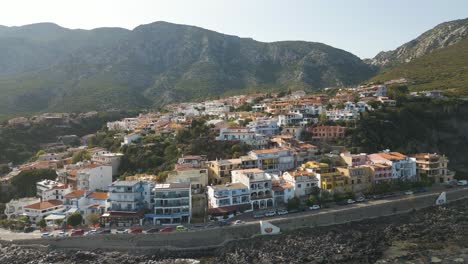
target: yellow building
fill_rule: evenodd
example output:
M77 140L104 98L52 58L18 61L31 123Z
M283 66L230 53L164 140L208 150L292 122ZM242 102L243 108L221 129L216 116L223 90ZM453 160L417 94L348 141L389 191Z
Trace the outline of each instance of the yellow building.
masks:
M332 167L328 164L314 161L309 161L301 166L306 169L315 173L319 181L319 186L322 190L326 190L332 193L336 193L345 192L349 189L347 186L349 183L348 179L344 176L334 167Z
M213 183L217 184L221 184L229 182L231 182L231 171L241 169L242 165L242 163L241 159L228 159L224 160L219 160L209 161L208 164L208 174L209 180Z
M370 167L366 166L356 166L352 167L338 167L336 168L338 172L345 177L345 190L356 193L362 192L367 190L371 186L373 178L373 172Z

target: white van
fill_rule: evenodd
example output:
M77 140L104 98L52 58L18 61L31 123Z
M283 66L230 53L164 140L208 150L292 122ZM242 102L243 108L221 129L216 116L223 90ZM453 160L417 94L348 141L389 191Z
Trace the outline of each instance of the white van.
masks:
M468 185L468 180L459 180L457 183L457 185L462 186Z

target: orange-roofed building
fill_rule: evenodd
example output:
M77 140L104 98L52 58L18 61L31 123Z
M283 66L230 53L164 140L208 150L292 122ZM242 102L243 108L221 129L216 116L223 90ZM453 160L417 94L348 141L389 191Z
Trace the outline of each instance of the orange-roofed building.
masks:
M416 180L416 158L411 158L405 155L398 152L392 152L386 151L384 152L376 153L368 155L369 161L373 164L386 164L392 166L392 180Z
M58 200L47 200L49 201L44 201L28 205L23 207L23 214L34 224L38 223L40 220L52 214L64 214L64 213L66 209L62 201Z
M314 189L319 187L319 180L316 176L314 172L301 168L292 171L288 171L283 173L283 179L287 182L294 186L294 192L296 197L300 197L308 195L312 193Z

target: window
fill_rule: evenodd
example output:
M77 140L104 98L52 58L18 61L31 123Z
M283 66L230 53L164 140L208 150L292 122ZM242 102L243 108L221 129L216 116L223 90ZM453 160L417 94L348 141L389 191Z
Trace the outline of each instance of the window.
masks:
M298 188L301 188L301 184L298 184Z

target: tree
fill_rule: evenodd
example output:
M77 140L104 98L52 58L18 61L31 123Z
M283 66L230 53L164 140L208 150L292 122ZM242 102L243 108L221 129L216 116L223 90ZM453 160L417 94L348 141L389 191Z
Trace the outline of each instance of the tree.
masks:
M31 197L36 195L36 182L47 179L50 180L55 180L58 174L54 170L48 169L39 169L37 170L33 170L23 171L16 176L11 179L11 185L16 188L15 196L19 198L27 197Z
M81 224L82 224L83 218L80 213L77 212L70 215L67 220L67 224L71 226L75 227Z
M95 225L99 223L100 215L96 213L91 213L93 214L89 214L86 218L86 219L91 225Z
M45 228L47 225L45 219L41 219L37 224L40 228Z
M6 174L10 172L11 171L10 167L6 164L0 164L0 175Z
M91 155L87 150L80 150L73 155L72 159L72 163L75 163L80 162L86 160L90 160L92 156Z
M299 208L300 202L299 198L295 197L293 198L289 200L288 199L287 208L289 210L291 210Z

